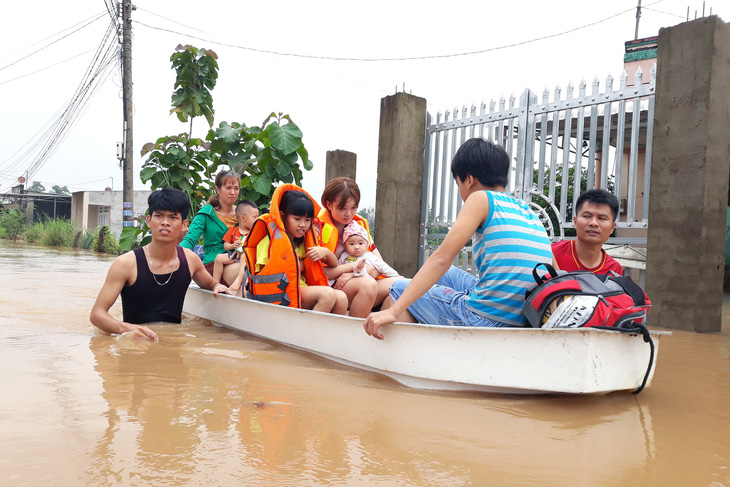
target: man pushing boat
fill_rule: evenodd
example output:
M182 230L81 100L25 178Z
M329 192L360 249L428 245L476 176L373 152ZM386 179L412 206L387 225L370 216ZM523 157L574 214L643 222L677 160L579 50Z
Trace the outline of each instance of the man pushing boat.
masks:
M212 290L215 297L221 292L235 294L226 287L215 281L205 268L200 258L193 252L178 245L187 226L187 216L191 210L187 197L182 191L171 188L162 188L151 193L148 199L148 214L145 218L153 239L149 244L126 253L116 258L110 267L105 282L100 291L90 313L91 324L108 333L119 334L131 331L143 338L157 339L156 333L144 324L160 322L180 323L184 298L192 279L202 288ZM121 293L122 300L123 322L109 315L109 310Z

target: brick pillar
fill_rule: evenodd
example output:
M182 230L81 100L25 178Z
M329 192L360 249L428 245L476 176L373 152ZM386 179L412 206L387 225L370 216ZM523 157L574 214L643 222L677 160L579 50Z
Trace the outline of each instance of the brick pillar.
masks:
M357 155L354 153L342 150L326 151L326 167L325 184L336 177L348 177L356 181L356 173Z
M403 93L399 93L381 99L381 105L376 194L376 220L375 239L382 257L403 276L412 277L418 269L419 243L421 218L426 119L426 99Z
M659 30L656 94L648 236L646 290L654 305L649 315L650 325L699 332L721 331L723 279L725 251L725 232L730 164L730 62L730 27L715 15Z

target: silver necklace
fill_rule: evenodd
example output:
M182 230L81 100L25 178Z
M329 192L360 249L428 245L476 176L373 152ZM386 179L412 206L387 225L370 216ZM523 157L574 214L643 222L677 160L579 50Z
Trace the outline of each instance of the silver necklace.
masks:
M157 280L155 275L151 268L152 263L149 251L149 244L145 246L148 259L150 264L149 266L153 279L157 285L162 286L166 285L171 280L172 276L177 268L178 260L177 253L177 249L175 256L175 261L173 265L173 269L164 283L161 283Z

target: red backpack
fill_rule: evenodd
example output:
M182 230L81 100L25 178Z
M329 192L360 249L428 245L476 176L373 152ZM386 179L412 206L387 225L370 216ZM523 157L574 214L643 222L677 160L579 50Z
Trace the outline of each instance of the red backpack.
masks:
M625 329L635 329L644 325L651 303L643 289L628 276L596 275L589 271L575 271L558 274L549 264L539 264L532 270L537 286L526 293L524 313L529 325L536 328L587 327L601 327ZM537 269L544 265L550 276L540 276Z

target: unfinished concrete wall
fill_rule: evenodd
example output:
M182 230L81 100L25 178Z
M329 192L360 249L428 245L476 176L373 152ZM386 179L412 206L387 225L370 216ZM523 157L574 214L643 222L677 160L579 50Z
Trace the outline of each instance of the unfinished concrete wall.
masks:
M347 177L356 181L356 174L357 154L343 150L334 150L326 152L325 184L332 179L339 177Z
M72 219L78 222L83 230L92 230L98 226L99 207L109 207L109 226L111 233L118 239L123 227L123 191L92 191L90 192L77 192L72 195L71 211ZM134 194L135 217L143 216L147 210L147 200L152 191L148 190L136 190Z
M381 99L381 105L377 180L376 191L376 233L374 237L383 258L403 276L412 277L418 269L418 262L421 218L426 120L426 99L403 93L398 93Z
M651 185L647 264L647 292L654 304L649 316L650 325L701 332L720 331L728 184L730 163L730 27L715 15L660 30L659 36Z

